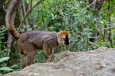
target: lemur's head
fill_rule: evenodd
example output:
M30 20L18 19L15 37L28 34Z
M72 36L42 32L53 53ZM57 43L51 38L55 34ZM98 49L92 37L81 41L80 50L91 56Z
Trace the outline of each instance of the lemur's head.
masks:
M70 33L66 31L60 31L59 33L58 31L57 38L59 45L65 45L63 44L68 45L69 45L70 39Z

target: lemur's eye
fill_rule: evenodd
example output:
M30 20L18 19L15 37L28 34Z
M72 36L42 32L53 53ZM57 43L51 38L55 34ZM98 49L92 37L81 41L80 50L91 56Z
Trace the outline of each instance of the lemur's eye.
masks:
M63 35L62 34L61 38L65 38L67 36Z
M65 38L60 38L63 40L65 40Z

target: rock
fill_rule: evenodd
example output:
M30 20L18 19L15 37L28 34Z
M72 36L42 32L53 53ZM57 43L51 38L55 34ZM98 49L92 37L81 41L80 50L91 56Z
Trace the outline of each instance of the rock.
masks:
M5 76L115 76L115 49L103 47L95 50L93 50L86 52L71 52L67 51L61 52L57 54L56 53L56 57L53 62L39 63L33 64L25 68L20 71L10 73L2 75Z

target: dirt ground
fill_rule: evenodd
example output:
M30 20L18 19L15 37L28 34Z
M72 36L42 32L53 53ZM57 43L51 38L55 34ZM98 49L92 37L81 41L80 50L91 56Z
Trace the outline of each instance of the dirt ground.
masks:
M86 52L72 52L66 51L58 53L54 56L56 56L53 62L39 63L34 64L29 66L25 68L20 71L9 73L2 76L115 76L115 49L113 48L109 48L103 47L95 50L93 50Z

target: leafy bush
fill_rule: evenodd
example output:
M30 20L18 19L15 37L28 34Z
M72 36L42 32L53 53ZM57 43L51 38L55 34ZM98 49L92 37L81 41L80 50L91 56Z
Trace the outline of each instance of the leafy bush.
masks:
M5 35L6 27L4 25L1 29L0 27L0 57L6 56L6 52L5 54L3 50L5 50L5 46L3 46L7 43L6 42L2 42L2 40L5 38L4 33Z
M6 63L3 63L9 59L9 57L2 57L4 58L0 58L0 65L1 63L0 68L0 74L5 73L7 73L13 71L13 68L12 70L9 66L8 68Z

